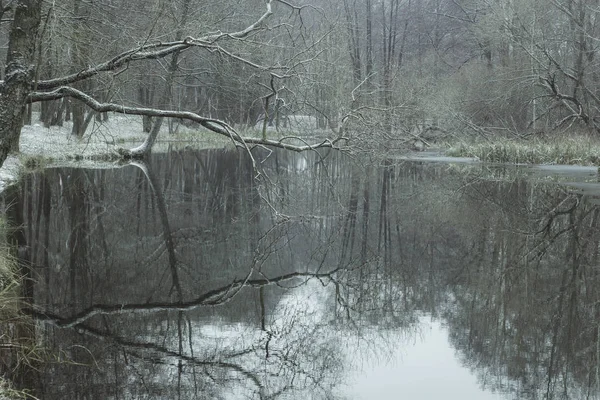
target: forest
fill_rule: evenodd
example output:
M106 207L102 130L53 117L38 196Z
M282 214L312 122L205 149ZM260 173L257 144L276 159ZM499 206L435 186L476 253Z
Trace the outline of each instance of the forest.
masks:
M142 116L149 138L136 153L148 152L166 116L170 132L175 121L218 133L242 144L264 144L282 147L283 141L269 139L266 131L292 127L297 130L313 130L328 138L318 145L330 147L351 146L362 149L404 148L418 140L428 145L439 137L518 138L576 132L594 136L599 127L600 97L596 64L600 5L594 0L272 0L206 2L201 0L150 1L92 0L41 1L0 1L4 49L0 107L0 162L10 150L17 150L20 126L40 120L46 127L72 121L72 135L82 136L93 120L107 120L111 111Z
M335 399L453 398L458 399L600 399L600 247L600 85L596 63L600 31L600 0L0 0L0 281L0 398ZM66 143L107 151L97 157L52 152ZM11 185L6 176L18 165Z

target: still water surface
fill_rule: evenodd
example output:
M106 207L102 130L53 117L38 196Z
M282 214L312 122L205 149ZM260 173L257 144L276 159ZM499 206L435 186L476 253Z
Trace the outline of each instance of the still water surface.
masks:
M336 153L255 153L255 165L249 157L236 151L206 150L154 155L149 162L110 169L52 168L26 177L5 199L25 274L33 278L24 290L33 305L28 311L36 320L35 339L53 356L30 372L27 383L39 398L324 399L599 399L600 351L600 284L598 190L591 176L560 178L580 183L558 184L537 172L470 165L349 158Z

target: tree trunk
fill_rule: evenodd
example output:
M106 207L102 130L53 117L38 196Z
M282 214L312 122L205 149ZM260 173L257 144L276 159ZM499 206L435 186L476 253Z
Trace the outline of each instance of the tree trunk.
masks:
M372 23L373 17L371 0L367 0L366 3L366 77L368 78L372 75L373 71L373 51L372 28Z
M360 51L360 31L358 25L358 17L356 9L352 10L347 0L344 0L344 6L349 40L348 44L353 73L353 82L356 87L362 82L362 67Z
M399 4L398 0L392 0L389 5L389 9L385 9L385 2L381 8L382 14L382 22L383 20L382 30L383 80L382 84L383 86L383 103L386 110L384 124L386 133L391 134L393 130L393 113L392 109L393 97L392 89L393 77L393 70L395 59L396 49L398 41L398 14Z
M173 91L173 85L178 68L180 51L175 51L172 55L166 80L166 84L160 103L162 105L172 105ZM148 136L142 145L130 150L130 155L137 158L144 157L150 153L160 131L164 118L165 117L159 117L154 124ZM185 0L183 6L179 28L176 33L176 40L180 40L183 36L183 28L186 24L191 0Z
M25 125L31 125L32 123L32 115L33 111L32 109L32 105L31 103L26 105L26 113L25 111L23 121ZM14 150L18 151L18 147Z
M147 86L143 86L140 82L138 89L138 100L141 106L149 108L153 106L153 91L152 94L150 90ZM149 133L152 129L152 118L149 116L142 116L143 128L143 132Z
M84 69L89 62L89 42L86 30L85 25L89 19L89 8L80 0L76 0L73 5L73 13L75 20L73 31L72 44L72 62L75 73ZM86 128L85 119L86 106L80 102L76 101L71 104L72 119L73 123L72 130L72 135L79 137L83 136ZM89 81L82 81L74 83L73 87L80 90L85 91L90 89Z
M72 103L71 112L72 110L72 119L73 123L72 128L72 135L79 137L82 137L85 132L84 127L84 120L85 106L81 103L76 101Z
M5 80L0 87L0 166L4 162L10 151L18 150L19 139L23 121L23 115L28 95L32 91L33 64L37 29L40 25L42 0L21 0L16 2L14 20L10 32L5 73Z

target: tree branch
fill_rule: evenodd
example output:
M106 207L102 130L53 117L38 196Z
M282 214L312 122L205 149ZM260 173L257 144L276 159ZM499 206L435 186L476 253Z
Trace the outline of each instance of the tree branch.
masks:
M100 103L95 99L83 92L68 86L64 86L49 92L35 92L30 94L28 101L35 102L60 99L66 97L74 98L82 102L92 109L98 112L113 112L132 115L143 115L155 117L179 118L196 122L205 128L211 131L227 137L245 147L248 144L252 144L270 146L299 152L321 148L335 148L335 143L348 138L340 137L334 140L326 139L319 143L300 146L290 144L285 142L285 138L278 140L274 140L263 138L248 138L240 136L230 125L223 121L217 119L204 117L192 112L184 111L163 110L151 108L133 107L111 103Z
M134 61L163 58L176 52L180 52L194 46L225 52L228 56L232 54L215 45L216 42L224 38L235 39L242 39L254 32L262 29L265 21L273 14L271 4L273 0L266 1L266 11L252 24L240 31L225 33L220 32L203 36L199 38L188 37L183 40L164 43L157 43L149 44L125 51L114 57L110 60L70 75L53 79L40 81L36 84L39 90L51 90L61 86L67 85L90 78L102 72L115 71L130 62ZM248 60L243 61L250 63Z

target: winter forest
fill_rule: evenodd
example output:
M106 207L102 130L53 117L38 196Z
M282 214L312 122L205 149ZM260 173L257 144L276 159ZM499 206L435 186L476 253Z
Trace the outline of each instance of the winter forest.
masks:
M600 58L600 0L0 0L0 365L0 399L350 399L547 400L600 398Z
M39 26L30 44L27 65L32 66L24 123L31 123L33 109L47 127L73 119L73 135L82 135L92 118L110 118L96 110L111 110L118 106L145 109L144 129L150 133L153 124L163 124L156 110L189 111L200 117L186 122L193 125L204 118L217 121L203 126L230 135L220 121L235 129L256 128L255 137L268 128L299 124L328 132L330 138L353 138L353 145L366 147L403 141L424 131L439 135L520 135L577 129L596 131L600 101L596 63L600 5L594 0L375 0L219 1L182 0L168 1L69 0L59 1L3 2L2 26L7 44L15 3L30 4L29 8L39 7Z

